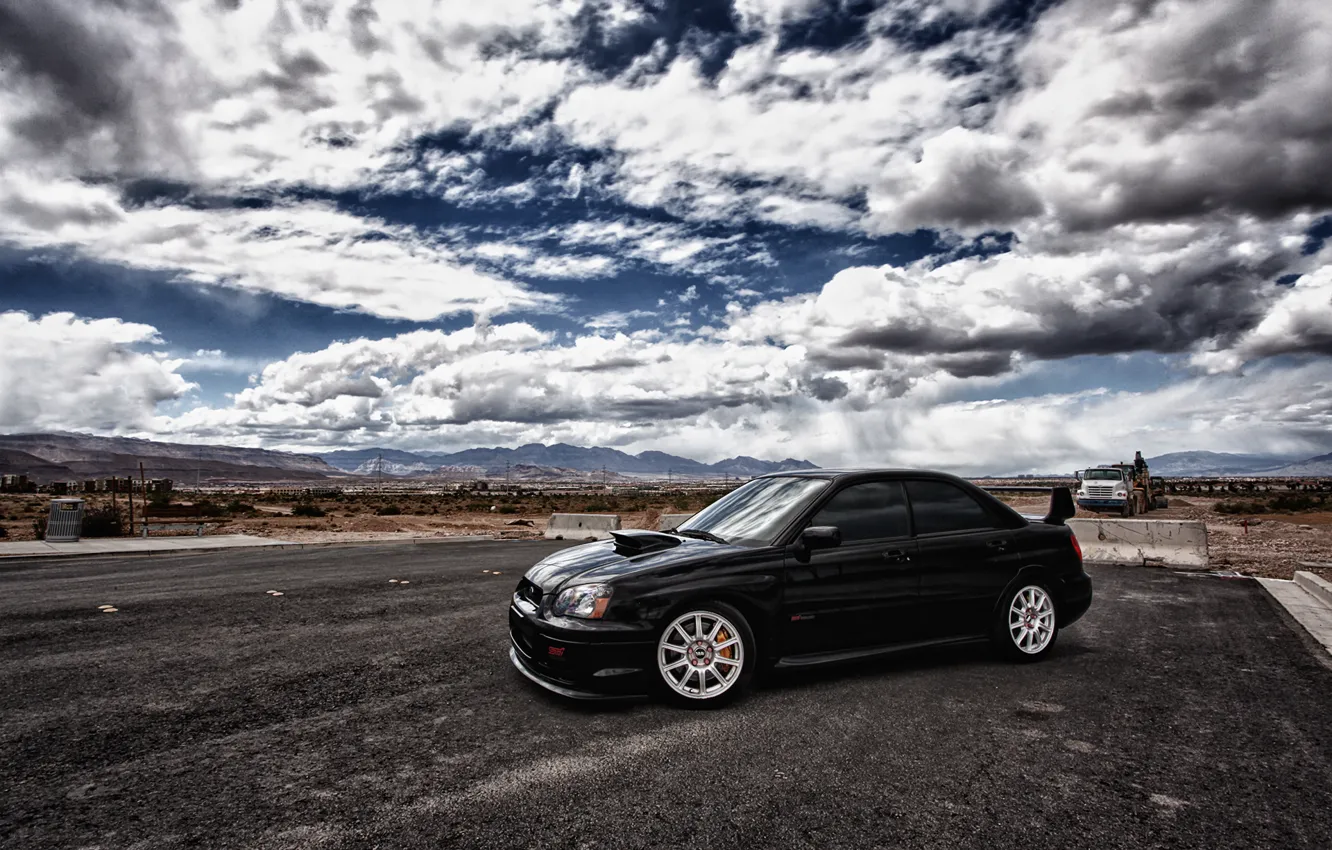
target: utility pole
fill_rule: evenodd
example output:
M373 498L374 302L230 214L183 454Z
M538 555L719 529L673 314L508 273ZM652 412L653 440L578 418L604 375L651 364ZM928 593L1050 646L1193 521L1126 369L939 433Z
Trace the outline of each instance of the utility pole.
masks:
M147 515L147 506L148 502L143 462L139 461L139 466L141 489L144 500L144 536L147 537L148 530Z
M129 522L128 535L132 537L134 534L134 507L132 489L132 475L127 477L126 481L127 489L127 497L129 516Z
M511 465L510 461L506 460L506 486L510 482L511 478L510 477L510 473Z

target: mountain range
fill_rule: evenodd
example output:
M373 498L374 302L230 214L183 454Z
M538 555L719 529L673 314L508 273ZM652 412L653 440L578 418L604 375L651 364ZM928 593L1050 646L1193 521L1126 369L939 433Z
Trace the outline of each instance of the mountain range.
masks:
M670 475L695 478L750 477L772 471L815 468L810 462L792 459L776 462L741 456L710 464L651 450L634 456L610 448L531 444L514 449L479 448L453 453L421 454L383 448L330 452L321 456L240 447L188 444L66 433L0 435L0 473L24 474L37 483L138 475L140 462L147 477L171 478L184 487L194 484L285 482L376 475L409 476L432 480L462 480L480 477L507 478L516 481L558 480L625 481L637 477L666 477Z
M1248 477L1309 477L1332 476L1332 453L1304 459L1299 456L1255 454L1232 454L1201 451L1185 451L1166 454L1146 459L1152 474L1164 477Z
M725 476L750 477L776 471L817 468L810 461L790 458L779 461L768 461L746 456L738 456L710 464L658 451L645 451L635 455L604 447L583 447L560 443L551 445L534 443L515 448L474 448L452 453L415 453L389 449L371 449L323 453L320 458L335 467L358 475L375 474L380 470L387 475L411 475L425 473L441 467L480 467L490 476L501 476L519 466L572 470L588 473L608 472L631 476L667 477L672 476L714 478Z
M314 456L268 450L223 446L170 443L138 439L65 433L0 435L0 472L22 474L39 483L113 477L138 476L141 462L146 477L171 478L182 484L232 482L260 482L323 479L344 474Z
M194 483L261 482L344 479L380 474L429 480L462 480L480 477L540 480L626 481L635 478L745 478L776 471L816 468L810 461L789 458L775 462L741 455L710 464L658 451L645 451L634 455L606 447L530 444L515 448L474 448L452 453L428 453L376 448L326 452L322 456L241 447L188 444L66 433L0 435L0 473L21 473L40 483L138 474L140 461L147 476L172 478L186 487ZM1195 476L1332 477L1332 453L1311 457L1263 454L1229 454L1189 450L1147 458L1153 474L1165 477Z

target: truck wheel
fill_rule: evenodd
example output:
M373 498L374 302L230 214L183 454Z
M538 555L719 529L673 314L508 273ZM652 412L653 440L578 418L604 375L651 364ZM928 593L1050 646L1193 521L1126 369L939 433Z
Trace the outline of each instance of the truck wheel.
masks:
M1128 518L1132 516L1132 505L1130 500L1126 500L1124 505L1122 507L1120 513L1122 518Z

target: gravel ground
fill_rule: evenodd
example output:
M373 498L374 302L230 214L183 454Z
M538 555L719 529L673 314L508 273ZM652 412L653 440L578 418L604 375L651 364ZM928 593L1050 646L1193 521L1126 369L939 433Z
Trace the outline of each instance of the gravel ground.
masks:
M510 589L526 566L561 544L513 542L382 548L365 547L7 564L0 568L0 846L8 848L386 848L869 847L1326 848L1332 831L1332 673L1255 583L1140 568L1092 567L1097 601L1041 665L1011 665L978 648L920 654L865 666L779 677L727 711L693 713L653 703L587 706L567 703L527 684L507 665L505 611Z

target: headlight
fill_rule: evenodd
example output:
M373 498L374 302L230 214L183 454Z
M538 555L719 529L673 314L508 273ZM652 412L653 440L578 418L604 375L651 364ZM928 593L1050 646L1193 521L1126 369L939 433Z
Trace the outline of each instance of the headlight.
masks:
M557 615L590 619L602 618L609 604L612 592L610 586L600 585L582 585L568 588L560 593L553 605L552 612Z

